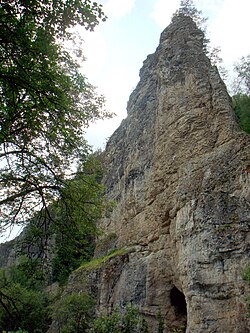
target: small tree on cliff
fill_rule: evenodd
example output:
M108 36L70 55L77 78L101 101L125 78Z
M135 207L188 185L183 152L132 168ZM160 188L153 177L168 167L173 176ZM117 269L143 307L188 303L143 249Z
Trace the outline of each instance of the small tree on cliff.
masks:
M83 164L90 151L83 135L83 129L87 127L90 121L108 116L103 109L104 100L102 96L98 96L93 88L79 71L79 66L77 62L64 48L67 40L74 40L74 36L70 29L78 24L92 31L101 20L106 20L101 5L89 0L70 1L60 0L56 1L48 0L8 0L1 1L0 12L0 48L1 52L0 73L0 220L2 229L10 224L26 220L37 210L43 207L46 219L50 217L48 206L56 198L62 198L68 185L67 179L71 178L72 165Z
M204 30L204 24L206 23L207 19L202 16L202 12L197 9L194 4L192 0L181 0L179 9L173 14L173 17L182 15L191 17L197 25L198 26Z

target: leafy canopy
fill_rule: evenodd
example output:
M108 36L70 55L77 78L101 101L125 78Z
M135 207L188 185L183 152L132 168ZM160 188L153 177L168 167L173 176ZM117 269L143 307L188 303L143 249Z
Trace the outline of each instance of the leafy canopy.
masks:
M97 95L93 87L81 73L78 62L65 50L66 41L75 39L70 29L78 24L92 31L100 20L106 20L100 4L87 0L70 1L61 0L57 1L47 0L10 0L1 2L0 15L0 207L1 211L0 218L3 228L11 223L26 220L37 209L48 207L52 199L63 197L64 189L67 185L66 179L71 178L72 166L84 162L89 152L89 148L83 136L83 130L88 126L90 121L110 116L103 108L104 98Z

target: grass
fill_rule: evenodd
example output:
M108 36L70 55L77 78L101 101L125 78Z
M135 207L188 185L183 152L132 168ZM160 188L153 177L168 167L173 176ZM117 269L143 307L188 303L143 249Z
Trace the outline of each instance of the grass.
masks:
M127 253L127 250L122 248L123 249L116 249L111 251L105 256L98 258L94 258L94 259L90 261L85 263L78 268L77 271L83 269L90 270L98 268L103 264L110 260L110 259L114 257L123 255Z
M229 224L224 224L222 225L218 227L217 226L216 232L222 232L231 228L231 225Z

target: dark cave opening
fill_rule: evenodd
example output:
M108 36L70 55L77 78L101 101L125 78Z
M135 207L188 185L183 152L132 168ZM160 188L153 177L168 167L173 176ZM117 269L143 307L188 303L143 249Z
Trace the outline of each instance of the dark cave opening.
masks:
M186 317L187 315L187 307L185 297L183 293L178 289L175 286L171 289L170 294L171 305L174 306L175 310L176 316Z

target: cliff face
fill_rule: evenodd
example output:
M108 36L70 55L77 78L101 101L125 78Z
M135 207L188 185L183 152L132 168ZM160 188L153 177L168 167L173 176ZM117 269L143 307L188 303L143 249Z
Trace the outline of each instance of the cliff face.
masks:
M116 261L101 272L99 286L99 309L103 310L118 304L123 305L130 302L137 304L155 327L159 310L165 322L165 332L169 332L183 323L189 333L207 332L226 333L232 332L243 333L250 332L247 316L246 296L250 292L242 277L242 271L249 265L250 179L250 138L238 128L229 96L216 68L212 66L203 51L203 34L189 17L176 17L162 33L159 46L154 54L148 56L140 72L140 82L128 101L128 116L109 140L104 155L106 174L104 180L109 198L117 202L111 215L99 222L106 234L117 234L116 248L126 247L130 249L126 261L121 257L121 264Z

